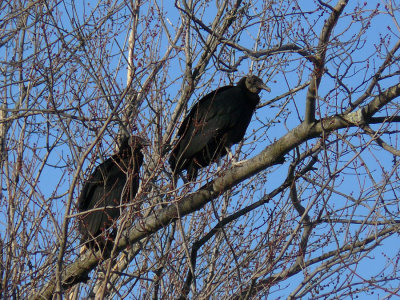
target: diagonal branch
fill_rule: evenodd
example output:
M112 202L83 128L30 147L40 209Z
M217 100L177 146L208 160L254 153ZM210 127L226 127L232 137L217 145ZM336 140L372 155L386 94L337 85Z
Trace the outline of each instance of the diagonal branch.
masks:
M324 265L325 265L324 269L343 262L348 257L353 253L364 251L369 244L371 248L380 244L382 240L394 233L399 232L400 228L399 224L394 224L391 226L383 229L378 232L375 232L365 238L343 246L338 249L333 250L314 258L304 262L304 267L307 267L322 261L325 261ZM256 295L258 291L264 290L272 283L276 283L302 271L302 267L298 264L296 268L292 268L282 271L281 273L272 275L256 283L253 280L248 287L244 288L242 294L230 298L236 300L242 299L245 296Z
M293 172L289 174L285 181L278 187L258 201L224 218L220 221L205 235L200 239L196 241L193 245L191 253L191 263L194 269L195 269L198 250L225 226L235 220L253 210L259 207L268 203L270 199L271 199L283 191L294 183L294 181L297 177L293 176L294 168L294 164L292 168ZM312 159L298 174L298 176L304 175L311 170L313 166L318 160L314 157L315 153L319 151L321 145L317 144L310 152L304 153L298 161L302 161L303 160L310 155L314 155ZM183 287L181 293L180 300L186 300L189 292L189 288L193 279L193 273L189 270ZM304 221L309 222L309 218Z
M360 96L357 100L350 104L350 106L346 109L345 113L348 113L352 111L362 104L371 94L373 90L376 86L378 82L378 81L383 78L381 77L383 72L393 61L394 56L400 47L400 40L399 40L387 55L384 62L383 63L379 68L377 72L374 75L371 82L366 90L361 97Z
M369 104L363 108L348 114L337 115L326 118L314 124L302 123L275 142L267 147L259 154L240 165L227 170L224 176L216 178L203 186L197 191L184 197L178 202L161 209L153 211L151 215L141 220L126 232L126 237L120 240L116 248L117 254L127 247L138 242L145 237L149 236L174 220L199 210L212 200L216 198L232 187L262 170L282 162L283 156L299 145L323 134L326 136L333 131L349 127L358 127L367 121L385 105L400 95L400 83L391 87L371 100ZM91 253L87 254L65 268L62 274L64 288L71 286L77 282L83 281L85 277L105 257ZM55 282L53 278L47 283L39 294L32 295L31 299L48 299L52 297L55 287Z
M371 138L375 140L378 145L387 151L391 153L396 156L400 156L400 150L398 150L391 146L385 142L383 140L380 136L382 135L380 133L373 130L368 126L363 126L362 128Z

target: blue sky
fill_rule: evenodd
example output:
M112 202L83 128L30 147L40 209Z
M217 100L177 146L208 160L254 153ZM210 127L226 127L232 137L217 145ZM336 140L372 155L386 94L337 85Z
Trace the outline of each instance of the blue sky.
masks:
M118 30L113 38L111 33L94 40L92 47L94 55L106 50L108 55L98 75L83 70L83 66L77 62L69 65L76 68L76 72L70 77L77 81L87 82L80 90L64 92L55 88L62 96L61 108L66 108L73 97L82 97L88 102L83 108L83 116L93 116L91 109L98 110L100 116L106 116L110 109L96 86L96 76L111 73L113 79L105 87L108 94L118 93L125 87L126 73L125 57L119 55L126 41L125 18L130 15L128 9L121 9L114 19L108 20L110 27ZM207 70L190 100L190 105L203 95L220 86L235 82L251 69L265 80L272 91L260 93L262 104L309 80L313 66L297 54L278 54L256 63L248 59L241 64L237 72L229 73L215 69L216 61L211 61ZM349 65L348 76L342 79L352 88L352 101L362 94L369 83L368 79L383 61L376 52L382 47L391 47L396 41L396 25L387 13L374 18L359 44L348 46L347 52L354 51L353 55L338 52L338 46L328 50L328 70L333 74ZM254 144L244 146L241 158L255 156L271 143L298 125L304 116L306 88L291 97L283 98L274 105L261 108L256 113L246 135L246 141L258 140ZM51 153L49 164L40 179L38 189L48 198L55 192L60 195L68 190L76 165L76 160L94 139L94 134L73 121L70 128L79 128L72 138L82 148L82 152L74 151L67 147L60 147ZM166 64L165 84L157 83L166 89L149 93L137 122L139 132L155 136L155 130L146 127L153 116L149 106L157 103L156 97L171 101L160 120L167 123L174 107L173 102L179 99L185 62L183 54L179 53ZM351 161L355 155L345 144L327 151L326 155L333 160L335 151L343 151L342 157L337 160L337 168L348 164L348 174L339 178L335 184L343 193L351 193L354 198L365 196L360 191L364 185L371 185L371 178L365 173L350 173L351 168L361 171L359 160ZM305 34L310 40L300 40L301 33L294 29L281 39L285 43L295 43L305 46L315 47L318 42L318 37L327 15L319 16L315 14L297 19L295 14L290 17L293 23L309 29ZM319 93L322 116L340 113L333 104L346 106L349 99L345 99L343 91L330 76L324 75ZM357 272L367 277L377 272L398 250L398 240L392 236L368 258L358 264ZM291 154L284 165L273 167L257 175L265 178L265 182L253 178L246 182L255 181L258 189L247 203L255 201L281 184L287 174ZM368 164L374 179L379 182L392 166L392 157L375 146L363 151L361 156ZM156 35L148 48L137 46L137 71L140 76L138 80L142 83L148 73L140 63L150 60L156 61L161 58L168 44L165 35L159 39ZM75 2L75 12L70 5L59 9L64 12L59 14L60 26L70 31L73 21L82 23L97 4L89 2ZM358 34L363 20L354 18L350 15L360 2L351 1L343 14L344 18L335 28L334 33L341 33L339 42L349 41ZM110 136L118 130L118 124L113 123L98 151L88 156L83 169L97 165L102 159L98 155L108 157L113 151L113 140ZM256 32L266 26L275 33L284 31L286 23L274 22L271 17L271 23L263 26L256 22L246 30L238 43L253 50ZM176 9L169 8L164 10L167 29L173 34L180 19ZM272 297L285 297L303 278L299 274L280 285L288 287L275 291ZM140 30L152 28L158 23L157 15L145 4L140 11L149 19L152 13L155 17L144 27L140 26ZM304 183L298 187L305 206L315 192L310 185ZM53 207L56 219L62 220L67 195L63 195ZM38 146L37 155L44 156L47 142L44 138L47 128L43 125L43 132L36 137ZM216 4L212 2L205 8L204 23L211 22L216 12ZM254 218L262 220L264 212L272 215L275 207L267 204L265 208L253 212ZM286 195L273 204L285 208L296 216ZM274 47L280 41L276 34L272 39L258 44L258 49ZM197 55L193 64L197 63L203 42L193 36L192 45ZM336 195L328 199L331 206L347 204L345 198ZM315 4L310 1L301 1L301 10L305 12L315 10ZM398 77L389 77L381 83L383 89L398 82ZM255 14L261 11L264 1L254 1L251 12ZM87 25L87 33L98 25L94 16ZM56 118L50 122L50 130L57 130L60 126ZM107 15L107 5L96 10L99 16ZM298 12L300 7L292 7L285 2L287 12ZM364 9L372 11L378 2L370 1ZM242 198L235 197L232 210L241 205ZM368 205L375 205L374 190L368 189L372 196ZM369 207L357 207L359 214L365 214ZM75 41L78 33L74 32L65 41ZM90 56L80 58L86 64L91 63ZM375 295L363 295L363 299L378 299ZM141 34L138 41L147 41L145 34ZM356 145L356 130L350 141ZM74 197L78 196L81 185L77 185ZM199 5L196 12L200 17L203 8ZM61 49L60 43L56 43L53 52ZM43 122L43 116L37 115L36 122ZM92 126L100 126L102 122L92 121ZM318 165L320 172L328 172L321 167L324 162ZM393 197L393 193L387 190L387 198ZM383 291L377 289L376 294L385 295ZM332 244L320 251L329 251ZM6 55L4 49L0 49L0 55ZM241 54L238 50L235 55L236 60ZM89 171L85 171L82 177L88 176ZM119 27L117 15L122 21ZM365 59L371 57L367 66ZM315 144L315 139L306 144ZM321 230L321 235L330 228ZM76 87L75 81L69 87ZM360 139L358 145L366 142ZM39 107L44 107L46 103L41 103ZM394 137L394 146L398 146ZM2 211L3 217L8 212ZM200 30L205 38L206 33ZM152 153L147 153L148 159ZM59 169L50 166L57 165Z

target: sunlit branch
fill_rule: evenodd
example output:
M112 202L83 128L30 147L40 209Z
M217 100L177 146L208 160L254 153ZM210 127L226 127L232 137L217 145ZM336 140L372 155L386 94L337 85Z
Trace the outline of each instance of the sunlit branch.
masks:
M297 146L306 141L319 136L323 133L326 135L335 130L348 127L357 126L373 115L384 105L400 95L400 84L392 87L383 92L380 96L375 97L368 105L361 110L353 112L347 115L329 117L318 122L314 125L310 125L304 122L292 130L277 141L269 146L258 155L248 161L243 165L229 169L224 176L217 178L203 186L198 191L184 197L175 205L171 205L163 209L158 210L148 217L138 222L130 229L126 239L121 239L118 244L117 248L117 253L128 246L139 241L157 231L180 216L184 216L200 209L207 203L221 194L236 184L250 177L258 172L282 161L282 157ZM81 261L74 263L65 269L63 277L66 282L73 283L96 266L100 258L90 254L83 259L85 263ZM51 281L44 289L42 294L52 294L54 286Z
M318 95L318 90L324 71L326 52L328 48L328 42L331 35L332 31L338 20L340 16L348 2L348 0L340 0L333 10L330 16L326 22L323 28L320 36L318 45L317 50L317 54L314 55L314 69L311 81L307 92L306 103L305 121L308 125L315 121L316 99Z

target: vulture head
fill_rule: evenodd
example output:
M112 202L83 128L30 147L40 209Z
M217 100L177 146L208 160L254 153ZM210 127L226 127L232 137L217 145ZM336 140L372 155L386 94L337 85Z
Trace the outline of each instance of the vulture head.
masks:
M263 89L269 92L271 91L269 87L264 84L262 80L258 77L254 75L250 75L245 77L244 77L239 81L238 85L241 86L245 87L246 89L252 93L257 94Z

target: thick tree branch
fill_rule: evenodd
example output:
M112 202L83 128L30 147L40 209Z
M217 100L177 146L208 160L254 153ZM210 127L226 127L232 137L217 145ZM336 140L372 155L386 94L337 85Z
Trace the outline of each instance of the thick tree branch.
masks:
M227 170L224 176L217 178L201 187L198 191L184 197L177 203L162 209L156 210L149 216L141 220L137 223L127 232L123 235L116 248L116 253L148 236L169 224L179 217L182 217L200 209L209 202L221 195L230 188L257 173L271 166L282 162L284 155L297 146L308 140L310 140L323 134L327 135L331 132L342 128L353 127L357 127L363 124L384 106L392 100L400 95L400 83L384 91L381 95L377 96L365 107L349 114L345 115L338 115L326 118L312 125L304 122L289 132L277 141L269 146L259 154L240 166ZM86 256L81 258L64 269L63 276L63 286L70 286L77 282L82 281L85 277L104 257L88 253ZM52 295L55 287L52 279L43 289L40 294L42 298L49 299ZM38 295L34 295L31 299L38 299Z
M193 244L191 255L191 262L194 269L198 250L226 225L253 210L259 207L268 203L270 199L271 199L280 193L293 184L295 179L298 177L294 176L295 165L292 165L292 170L289 174L285 181L277 188L268 194L264 196L258 201L224 218L220 221L204 236ZM189 292L189 288L193 277L192 273L189 269L184 286L182 290L180 300L186 299ZM317 161L313 155L313 158L298 174L298 176L302 176L311 170L313 166ZM310 152L303 154L299 161L303 160L310 155L312 155L320 148L317 144ZM305 221L309 222L309 218Z
M334 7L330 16L326 22L322 30L317 49L319 49L317 53L314 57L314 69L310 85L307 94L306 101L306 105L305 122L309 124L313 123L315 119L316 100L319 86L324 71L325 59L329 40L334 27L348 2L348 0L340 0L336 6Z

